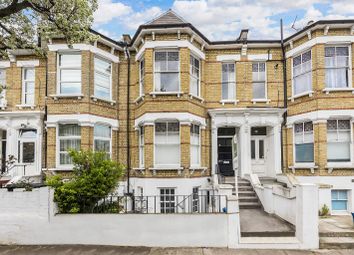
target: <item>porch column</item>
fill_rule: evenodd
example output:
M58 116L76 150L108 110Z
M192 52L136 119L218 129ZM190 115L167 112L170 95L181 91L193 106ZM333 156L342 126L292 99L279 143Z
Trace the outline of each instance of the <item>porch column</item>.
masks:
M274 178L277 174L281 174L282 173L281 160L281 152L282 148L281 141L281 124L278 124L273 127L273 148L274 158L273 156L274 162L273 161L274 168L273 166L274 171L270 174L275 175L273 176Z
M251 174L251 165L250 146L250 128L248 124L243 124L240 128L239 133L240 139L240 151L239 156L241 160L240 165L241 166L239 172L240 170L241 177Z
M218 149L217 138L217 127L214 125L213 124L211 131L211 137L212 153L211 157L212 171L212 175L215 174L216 174L216 167L218 155L217 153Z

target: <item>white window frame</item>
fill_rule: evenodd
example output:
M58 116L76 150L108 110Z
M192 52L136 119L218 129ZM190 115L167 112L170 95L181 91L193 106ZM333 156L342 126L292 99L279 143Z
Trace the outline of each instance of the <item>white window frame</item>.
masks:
M315 148L314 137L315 139L314 132L314 125L313 121L307 120L303 120L305 121L298 122L293 124L293 162L294 166L313 167L315 164ZM296 139L295 141L296 134L295 125L300 124L304 125L303 126L302 137L302 145L304 142L305 132L304 127L305 123L310 122L311 122L312 124L312 134L313 152L313 161L311 162L296 162Z
M192 124L191 123L190 130L190 135L191 139L190 148L190 160L191 168L196 168L201 167L201 129L200 125ZM192 164L192 151L193 147L198 147L198 156L197 154L199 164L195 165ZM192 144L192 136L195 135L196 137L196 134L192 133L193 126L194 127L198 127L199 131L198 138L198 144Z
M95 123L94 128L97 126L102 126L106 127L110 129L110 137L107 137L95 136L95 133L93 136L93 148L95 152L95 142L96 140L107 141L109 142L109 152L107 153L109 156L109 158L112 158L112 127L110 125L99 123Z
M313 76L312 72L313 70L313 66L312 62L313 58L312 48L308 49L307 49L296 55L292 57L291 62L291 66L292 84L292 96L293 98L300 97L305 95L309 95L312 96L313 92L313 85L312 87ZM299 75L295 77L294 76L294 58L301 56L301 63L300 65L302 70L302 64L303 66L302 59L302 55L308 52L309 52L311 53L311 61L310 59L311 66L310 71L304 72L303 72ZM294 81L296 77L301 77L299 76L304 75L308 73L310 73L311 80L310 83L310 89L306 91L296 94L295 93L295 83Z
M73 164L61 164L60 161L60 154L62 153L66 154L69 152L61 152L60 149L60 142L61 140L65 140L78 139L78 137L80 137L80 149L81 147L81 141L82 143L81 134L81 130L82 126L81 126L77 123L58 123L56 127L56 159L57 163L56 164L58 168L71 169L73 166ZM80 136L70 136L66 136L62 138L59 135L59 130L61 125L78 125L80 129Z
M139 61L139 97L140 97L144 96L145 92L145 58L141 58Z
M351 165L353 161L353 130L352 125L353 127L353 123L350 119L332 118L327 120L327 121L331 120L335 120L337 123L337 129L336 131L337 135L337 139L339 136L339 132L340 132L338 128L338 121L343 120L349 121L349 126L350 124L349 131L350 135L349 146L349 150L350 156L349 161L328 161L328 153L327 156L327 164L328 166L335 165L344 165L348 164ZM327 127L327 141L326 141L328 144L328 133L329 131ZM334 132L333 129L332 132ZM333 140L332 143L334 143Z
M2 86L2 92L0 94L0 107L5 106L6 102L6 83L7 69L5 68L0 68L1 71L4 71L4 78L2 81L0 78L0 86Z
M235 102L237 97L236 76L236 63L234 62L226 62L226 61L221 63L221 101L223 102L232 101L230 102ZM233 65L234 67L233 78L233 82L231 79L231 81L229 80L224 82L223 79L223 73L222 68L223 70L223 65ZM232 86L233 88L234 97L232 98L231 99L228 94L228 98L226 99L223 98L223 85L224 83L228 83L228 86ZM228 91L230 91L229 89Z
M72 96L72 94L66 93L61 93L61 82L60 78L61 70L80 70L81 75L80 78L80 90L79 92L74 94L74 95L81 96L82 92L82 58L81 51L69 51L67 52L58 52L57 55L57 95L70 96ZM69 66L61 67L60 64L60 57L64 55L80 55L80 57L81 61L80 66ZM76 83L77 83L77 81L73 81ZM67 83L69 82L71 81L67 81Z
M267 89L267 62L265 61L254 61L256 62L252 62L252 95L253 101L260 101L264 100L265 102L268 98ZM253 92L253 87L254 83L262 83L264 82L264 86L265 94L264 92L265 97L263 98L255 98ZM264 80L265 81L259 79L260 75L259 69L259 65L264 63L265 68L264 71ZM257 64L258 66L258 70L257 72L253 72L253 64ZM253 80L253 73L257 73L258 78L257 80Z
M175 93L177 94L181 93L181 88L180 69L181 69L180 66L181 62L180 61L180 54L179 49L157 49L154 51L153 58L153 72L154 76L153 78L154 88L153 93L164 94L171 94ZM169 72L166 71L162 72L157 72L155 67L156 63L155 57L157 52L177 52L179 60L177 61L179 62L177 71ZM177 73L178 75L178 90L176 91L157 91L156 88L156 73ZM161 88L161 83L160 86Z
M154 168L161 169L179 169L181 166L181 125L179 121L177 120L156 120L154 124ZM156 142L156 124L159 123L167 123L167 134L168 132L168 123L175 123L177 122L179 126L179 134L178 145L177 143L179 151L178 160L179 163L177 164L172 164L160 165L156 164L156 146L158 145Z
M176 191L177 189L174 187L162 187L157 189L159 189L160 204L159 202L160 212L161 213L165 214L170 213L175 213L177 212L177 208L176 207L178 203L177 203L178 196L177 198ZM171 203L172 200L168 200L168 202L165 198L163 202L161 201L161 197L166 197L164 198L168 197L166 196L171 197L173 196L174 199L173 200L174 205L173 207L166 207L167 202L168 203ZM166 195L166 190L170 190L169 191L173 190L174 194L172 196L170 191L168 195ZM173 208L173 211L169 212L166 212L166 209L168 208ZM163 190L165 191L164 195L161 194L162 189ZM165 206L160 206L163 205Z
M331 192L331 211L335 213L333 214L339 213L337 214L343 213L347 213L349 210L350 204L349 202L350 198L350 194L349 190L343 189L332 189ZM345 210L334 210L332 206L332 202L334 201L346 201L346 205L347 209ZM334 200L332 196L332 191L345 191L347 196L347 199L336 199Z
M339 90L337 91L344 90L349 89L349 90L353 89L352 78L352 56L351 45L345 44L326 44L325 47L335 47L333 48L342 47L347 47L348 49L348 86L346 87L341 87L335 88L331 87L327 87L326 80L326 78L325 79L325 87L324 91L332 91ZM324 68L326 73L327 70L328 69L335 69L333 68L328 68L325 66ZM336 58L336 63L337 61L337 56ZM326 76L327 75L325 73L325 78ZM324 57L325 58L326 58L325 54Z
M139 154L139 168L144 168L145 162L144 154L145 150L145 140L144 142L145 135L144 133L145 129L143 125L142 125L138 127L138 136Z
M99 99L112 101L112 79L113 65L111 61L96 55L95 57L94 55L94 96ZM99 97L101 96L96 95L96 81L95 83L96 76L96 72L101 74L102 75L107 76L107 74L100 71L96 69L95 63L95 59L98 59L107 63L109 63L111 71L109 75L109 98Z
M22 70L22 96L21 101L22 105L26 105L33 106L35 105L35 86L36 88L35 79L36 74L35 67L23 67ZM30 93L27 93L27 84L33 82L34 86L33 91L33 102L30 103L26 102L26 96ZM33 70L34 74L33 80L28 79L24 79L26 78L25 76L26 70Z
M18 160L17 158L18 163L25 164L30 165L28 164L34 165L36 164L37 158L37 153L38 155L37 148L37 144L38 130L34 128L24 128L18 130L18 152L17 150ZM34 145L34 157L33 162L23 162L23 144L26 143L33 143ZM33 137L23 137L22 138L21 133L22 129L23 131L30 130L35 131L35 136Z
M200 58L196 57L194 54L190 54L190 70L189 75L194 78L197 79L197 94L192 93L192 82L191 84L192 79L190 77L190 95L200 98L201 98L201 78L200 80L201 72L201 62ZM192 59L198 60L199 62L198 71L198 75L196 76L192 74L192 69L193 67L191 61L192 63Z

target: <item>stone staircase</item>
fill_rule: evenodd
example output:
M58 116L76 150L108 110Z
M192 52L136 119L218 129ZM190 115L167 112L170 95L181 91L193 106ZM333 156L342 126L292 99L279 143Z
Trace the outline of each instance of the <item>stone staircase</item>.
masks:
M239 208L242 209L254 209L261 208L261 204L251 184L248 180L244 179L242 179L238 177L238 190ZM235 177L225 177L225 184L229 184L233 186L233 195L236 195L235 181Z

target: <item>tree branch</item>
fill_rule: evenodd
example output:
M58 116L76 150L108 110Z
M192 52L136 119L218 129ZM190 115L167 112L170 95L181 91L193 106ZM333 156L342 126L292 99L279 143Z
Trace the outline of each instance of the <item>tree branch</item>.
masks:
M18 0L13 0L11 4L4 8L0 9L0 19L3 18L7 17L11 15L19 12L24 9L31 7L31 5L28 1L24 1L19 3Z

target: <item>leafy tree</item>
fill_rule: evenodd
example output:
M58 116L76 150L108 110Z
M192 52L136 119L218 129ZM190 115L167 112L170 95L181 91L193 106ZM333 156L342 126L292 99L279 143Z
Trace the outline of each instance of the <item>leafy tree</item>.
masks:
M92 212L95 205L101 200L106 197L118 187L118 183L123 174L123 166L120 164L112 160L107 158L105 152L79 151L72 150L69 153L73 161L74 166L73 171L73 176L70 181L65 182L62 176L58 175L53 176L47 181L47 185L52 187L55 189L54 196L54 202L58 204L59 213L79 213Z
M89 41L93 40L94 36L90 32L90 28L93 21L93 14L97 7L97 0L0 0L0 57L7 57L7 49L24 49L29 48L41 53L41 49L38 45L38 36L44 39L49 39L54 36L64 36L68 44L70 45L76 42Z

